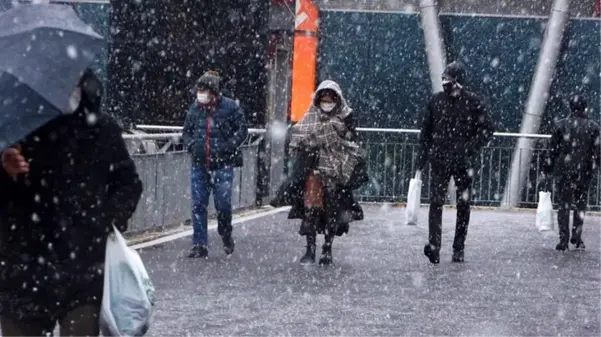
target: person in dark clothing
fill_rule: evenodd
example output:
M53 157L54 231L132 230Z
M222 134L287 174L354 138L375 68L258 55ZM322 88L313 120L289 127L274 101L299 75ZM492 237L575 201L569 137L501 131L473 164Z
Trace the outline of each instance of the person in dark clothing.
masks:
M233 185L234 169L243 165L243 157L240 147L247 137L248 131L245 115L237 102L220 94L220 78L216 72L208 71L200 77L197 83L197 100L191 104L185 120L183 132L183 140L186 147L192 156L191 183L192 200L193 245L188 255L191 258L208 258L207 209L211 190L213 190L215 207L217 212L218 231L222 239L224 249L227 255L232 255L235 245L232 236L232 206L231 202Z
M542 169L547 176L555 172L558 179L558 189L560 204L558 214L559 242L555 249L562 251L568 250L568 242L572 243L577 249L584 249L585 245L582 239L583 220L587 205L587 194L594 171L599 169L601 155L600 150L600 128L598 124L588 118L586 114L587 104L585 98L579 95L575 95L570 100L571 113L568 117L557 122L556 126L551 139L547 154L547 160ZM573 203L575 207L571 240L569 230L569 218Z
M441 246L442 218L443 207L449 180L453 177L457 187L457 218L452 261L461 263L464 259L464 248L470 217L470 208L472 192L473 164L482 147L486 145L494 131L494 126L482 101L477 95L463 88L465 69L461 62L452 62L445 70L443 76L443 91L433 95L427 104L420 135L420 149L417 168L421 171L429 161L431 169L429 224L429 242L424 248L424 253L433 264L439 263L439 254Z
M17 144L2 153L2 168L0 172L0 323L3 336L44 336L52 333L58 321L62 335L99 335L98 320L103 292L103 276L107 238L114 226L124 232L141 196L142 185L122 136L121 129L111 117L100 112L101 85L98 79L88 70L73 93L71 111L46 124Z
M306 237L307 244L306 251L300 262L304 264L315 262L316 248L316 238L318 233L324 234L324 243L319 263L323 265L329 265L333 262L332 255L332 245L335 235L341 236L349 231L349 222L363 219L362 209L353 197L352 191L366 182L367 174L357 144L356 124L352 110L347 104L338 85L332 81L325 81L320 84L313 97L313 103L301 121L292 127L290 147L295 150L296 160L290 178L286 180L278 190L275 197L270 204L275 207L286 205L293 205L288 218L302 218L299 234Z

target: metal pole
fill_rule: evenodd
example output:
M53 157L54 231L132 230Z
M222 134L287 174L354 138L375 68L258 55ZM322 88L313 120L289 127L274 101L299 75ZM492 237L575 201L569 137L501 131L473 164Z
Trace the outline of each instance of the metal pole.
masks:
M446 64L445 49L444 42L442 38L436 0L420 0L420 13L426 48L426 52L431 82L432 92L434 93L442 91L442 75ZM456 203L456 187L453 179L451 179L448 188L448 194L451 205Z
M569 18L569 0L555 0L548 22L532 85L521 125L520 133L537 133L545 108L560 51L566 23ZM520 194L529 170L534 142L531 138L520 137L512 161L509 177L502 205L512 207L517 206L520 201Z
M432 87L432 92L435 93L442 90L442 79L441 77L446 64L445 49L444 42L441 35L440 28L440 24L435 0L421 0L419 1L422 26L426 48L426 52Z

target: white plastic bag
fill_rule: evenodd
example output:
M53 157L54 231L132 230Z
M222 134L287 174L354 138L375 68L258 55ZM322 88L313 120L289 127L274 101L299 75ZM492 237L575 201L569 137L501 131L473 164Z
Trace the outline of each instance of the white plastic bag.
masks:
M100 328L104 336L143 336L147 331L150 325L151 316L155 302L155 290L139 254L128 246L126 241L118 230L114 227L114 233L110 234L107 242L104 281L104 291L100 316Z
M553 207L550 192L545 192L541 191L539 194L539 199L537 208L536 219L536 225L537 229L541 232L554 231L553 211Z
M409 188L407 196L406 217L406 224L411 225L417 225L418 220L418 216L421 203L421 192L422 184L421 175L421 171L417 171L415 176L416 177L410 180Z

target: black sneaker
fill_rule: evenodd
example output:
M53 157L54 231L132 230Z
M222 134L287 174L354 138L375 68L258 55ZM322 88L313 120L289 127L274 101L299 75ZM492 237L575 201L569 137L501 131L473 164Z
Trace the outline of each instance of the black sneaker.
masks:
M229 236L225 236L222 238L224 251L225 251L226 255L232 255L235 249L235 244L233 239L231 235Z
M188 254L189 259L190 258L207 258L208 256L208 250L206 246L204 245L193 245Z
M575 247L575 249L580 250L585 250L585 248L586 248L584 243L581 239L573 237L572 238L570 241Z
M459 263L464 262L464 251L463 249L461 250L455 250L453 251L452 262L456 262Z
M555 249L558 251L564 251L568 250L568 242L566 241L560 241L557 245Z
M430 244L426 244L424 248L424 254L429 260L432 264L438 264L440 261L439 249L434 249Z

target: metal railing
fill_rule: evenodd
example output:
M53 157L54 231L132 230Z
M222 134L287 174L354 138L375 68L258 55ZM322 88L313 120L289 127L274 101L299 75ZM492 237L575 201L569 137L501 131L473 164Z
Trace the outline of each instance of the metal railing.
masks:
M541 169L548 140L552 136L541 134L525 134L501 132L497 132L494 139L481 153L474 164L473 171L473 202L478 205L500 206L508 182L511 178L510 168L513 155L516 150L515 145L518 137L532 138L537 139L532 149L518 149L517 151L529 150L533 152L533 158L531 162L521 164L531 167L527 173L525 187L521 190L519 207L535 207L538 201L538 192L544 189L550 189L555 193L555 183L547 179L543 179ZM410 181L416 171L418 145L417 136L420 130L402 129L390 129L358 128L362 133L362 146L366 153L370 176L370 182L356 193L363 201L405 201ZM587 198L589 206L592 210L601 210L601 174L597 171L591 185ZM422 175L423 184L422 195L422 202L427 203L430 193L430 171L427 167ZM392 139L386 139L386 134L403 136ZM449 191L448 200L454 199L452 195L456 191ZM376 141L369 139L376 135L378 136ZM557 202L557 194L553 193L553 198Z
M181 133L164 133L160 134L124 134L123 137L126 141L144 187L143 194L136 210L130 222L130 231L145 231L186 222L191 218L191 204L190 175L191 159L181 143ZM259 142L265 130L253 130L241 148L243 154L244 166L235 169L232 203L234 209L241 209L255 206L258 175ZM214 212L213 199L211 198L209 208L210 213Z
M414 129L357 128L361 136L361 142L366 153L370 176L370 182L356 193L362 201L389 201L396 202L405 200L410 180L415 173L418 147L417 136L421 131ZM538 191L555 185L541 179L541 167L544 151L550 135L540 134L525 134L505 132L495 132L494 139L489 146L485 147L474 165L473 178L473 202L479 205L500 206L507 183L510 178L510 167L512 156L515 151L515 143L518 137L524 137L536 139L533 150L533 161L523 164L531 166L521 196L520 207L534 207L538 201ZM588 195L588 202L591 209L597 210L601 208L601 177L597 171ZM165 134L148 134L149 137L173 137L182 135L173 131L182 131L182 127L172 126L138 125L138 129L158 132L162 131L172 132ZM423 183L422 202L427 203L430 190L430 172L427 168L422 177ZM263 129L251 129L251 133L262 136L267 132ZM139 138L144 139L143 135L129 138ZM449 200L454 200L449 194Z

